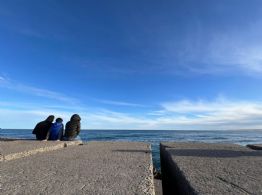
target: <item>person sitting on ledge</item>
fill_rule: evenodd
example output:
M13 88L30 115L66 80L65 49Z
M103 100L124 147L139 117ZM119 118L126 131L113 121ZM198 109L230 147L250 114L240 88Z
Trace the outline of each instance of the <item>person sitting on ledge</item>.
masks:
M48 132L51 126L54 119L54 117L55 116L51 115L47 117L47 119L41 122L40 122L37 124L32 132L32 134L35 134L36 135L36 139L39 140L47 140L48 136Z
M48 140L55 140L57 141L62 140L64 128L64 126L62 122L63 122L62 118L57 118L55 123L52 124L50 129L49 130L49 136Z
M66 123L65 133L64 140L66 141L81 140L80 136L79 138L80 128L80 121L81 119L79 115L77 114L73 114L69 122Z

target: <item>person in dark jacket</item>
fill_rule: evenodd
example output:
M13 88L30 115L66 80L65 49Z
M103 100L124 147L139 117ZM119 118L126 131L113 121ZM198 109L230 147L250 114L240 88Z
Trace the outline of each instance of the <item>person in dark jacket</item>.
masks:
M66 123L65 133L64 140L66 140L70 141L80 139L80 137L78 136L80 132L80 121L81 119L79 115L77 114L73 114L69 122Z
M61 118L57 118L55 123L52 124L50 129L49 130L49 136L48 140L62 140L64 129L63 120Z
M38 123L35 127L32 133L36 135L36 139L39 140L45 140L49 137L46 136L48 136L48 132L51 126L54 119L54 117L55 116L52 115L48 116L46 120Z

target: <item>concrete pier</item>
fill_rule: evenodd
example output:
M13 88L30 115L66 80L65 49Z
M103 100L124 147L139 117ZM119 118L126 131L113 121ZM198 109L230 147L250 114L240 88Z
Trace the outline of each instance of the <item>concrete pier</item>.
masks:
M262 195L262 150L252 150L246 147L232 144L217 144L195 143L161 143L160 149L161 159L163 190L164 194L168 195L171 194L187 195L192 194L233 194L238 195L251 194Z
M42 144L47 146L39 146L40 148L53 147L58 147L57 149L41 152L34 153L23 157L10 160L3 160L0 164L0 194L88 194L93 195L106 194L142 194L151 195L155 194L153 180L151 150L150 145L145 143L109 142L90 142L86 144L60 148L64 143L50 142L39 142L38 144ZM32 150L32 146L37 142L22 143L11 142L1 142L0 146L4 154L1 156L7 156L13 153L22 153L22 145L28 151Z

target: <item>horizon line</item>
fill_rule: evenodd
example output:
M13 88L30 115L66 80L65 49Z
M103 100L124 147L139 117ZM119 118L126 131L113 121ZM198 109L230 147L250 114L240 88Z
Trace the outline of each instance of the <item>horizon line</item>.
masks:
M100 128L102 129L80 129L83 131L108 131L106 130L111 131L262 131L262 129L217 129L209 130L199 129L195 130L191 129L183 129L185 130L179 129L174 129L170 130L166 129L104 129ZM32 129L22 128L24 129L10 128L0 128L0 130L33 130L33 127Z

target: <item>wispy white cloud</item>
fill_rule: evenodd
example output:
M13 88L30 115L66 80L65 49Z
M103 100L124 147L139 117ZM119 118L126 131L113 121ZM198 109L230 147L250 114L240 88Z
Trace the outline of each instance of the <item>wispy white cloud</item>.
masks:
M72 114L76 113L80 114L82 121L82 127L85 129L164 129L182 129L218 130L239 129L251 129L258 128L262 129L262 102L234 101L218 99L211 101L202 101L204 100L195 101L183 100L175 102L163 103L162 109L155 112L148 111L148 113L139 115L117 112L110 110L94 108L90 109L74 110L67 110L58 108L33 106L29 107L18 107L13 109L0 104L0 121L3 125L7 123L9 128L13 125L17 128L27 128L35 125L34 123L45 118L50 114L53 114L58 117L62 117L65 121L69 120ZM9 121L16 121L12 123Z
M178 101L164 102L159 105L157 110L150 107L144 107L143 113L130 113L116 112L112 110L102 109L94 107L79 106L78 104L71 106L75 100L58 93L46 90L24 85L11 81L7 78L3 77L0 81L0 86L21 92L61 101L66 104L55 104L41 105L28 102L17 102L0 101L0 123L11 129L13 124L15 128L30 128L37 120L41 120L50 114L64 118L65 120L69 120L70 116L75 113L79 113L82 118L83 128L96 129L106 129L110 128L125 129L201 129L205 130L220 129L239 129L262 128L262 102L235 100L230 100L222 96L210 101L204 99L195 101L184 99ZM103 100L101 103L122 106L140 107L144 105L123 102Z
M24 93L36 96L52 99L67 103L74 104L75 104L79 101L77 99L70 97L67 96L61 93L45 89L23 84L5 77L0 76L0 87L5 88L23 93Z
M262 20L249 22L248 25L235 28L234 27L223 30L216 29L216 24L214 30L210 30L210 26L206 26L205 22L197 21L197 18L195 22L191 21L195 31L189 30L183 35L183 39L177 40L177 36L171 36L163 37L162 33L158 33L162 36L157 37L153 40L149 40L152 44L150 48L141 45L135 57L129 56L129 58L100 58L99 60L81 59L75 59L77 65L90 71L107 72L113 73L118 76L128 74L140 75L143 74L163 74L192 75L199 75L206 74L210 75L239 74L251 76L262 74L262 41L261 37L262 31Z
M48 108L37 107L22 108L22 107L14 109L8 107L4 107L0 105L0 121L3 128L32 128L38 122L44 119L51 114L55 115L55 117L59 117L63 118L64 122L68 121L73 113L77 113L81 116L82 120L82 128L87 129L108 129L112 128L121 129L119 128L126 129L136 129L146 122L138 117L133 117L123 113L120 113L107 110L96 110L98 109L90 110L77 110L73 111Z
M52 91L46 89L38 88L22 84L15 84L17 85L12 85L8 86L12 89L16 89L15 90L31 94L42 97L58 100L63 102L70 103L75 104L73 103L77 102L77 99L69 97L61 93Z
M167 114L168 113L164 110L153 110L155 111L151 111L147 113L147 115L152 116L163 116Z
M0 76L0 82L4 82L5 81L4 77Z
M224 111L230 109L234 109L247 104L250 105L250 103L246 102L233 102L223 99L219 98L213 101L199 100L197 101L183 100L172 102L168 102L162 103L162 107L163 107L165 111L179 113L206 113L213 112Z
M145 105L133 103L121 101L108 100L100 99L96 99L96 101L100 102L100 103L112 105L121 106L137 107L145 107Z
M72 113L63 111L49 109L29 108L24 109L20 108L13 109L11 108L2 108L0 105L0 114L1 128L15 128L20 129L27 128L31 129L34 128L35 124L40 121L44 120L47 116L53 114L57 117L62 117L65 121L69 120Z
M166 117L158 118L158 122L162 123L171 124L182 124L186 126L196 127L200 128L209 129L227 129L258 128L262 128L261 122L262 118L262 102L238 101L231 101L224 99L217 99L213 101L205 101L201 100L197 101L181 100L182 101L164 103L162 104L164 111L172 115L173 113L173 117Z
M262 20L258 20L251 23L240 31L237 29L224 30L223 32L216 31L209 34L204 33L205 31L201 25L198 27L203 29L198 31L192 36L186 38L180 53L177 57L179 58L179 62L182 62L184 69L194 73L203 74L240 73L249 75L258 74L262 74L262 48L261 46L262 42L260 36L262 32Z

